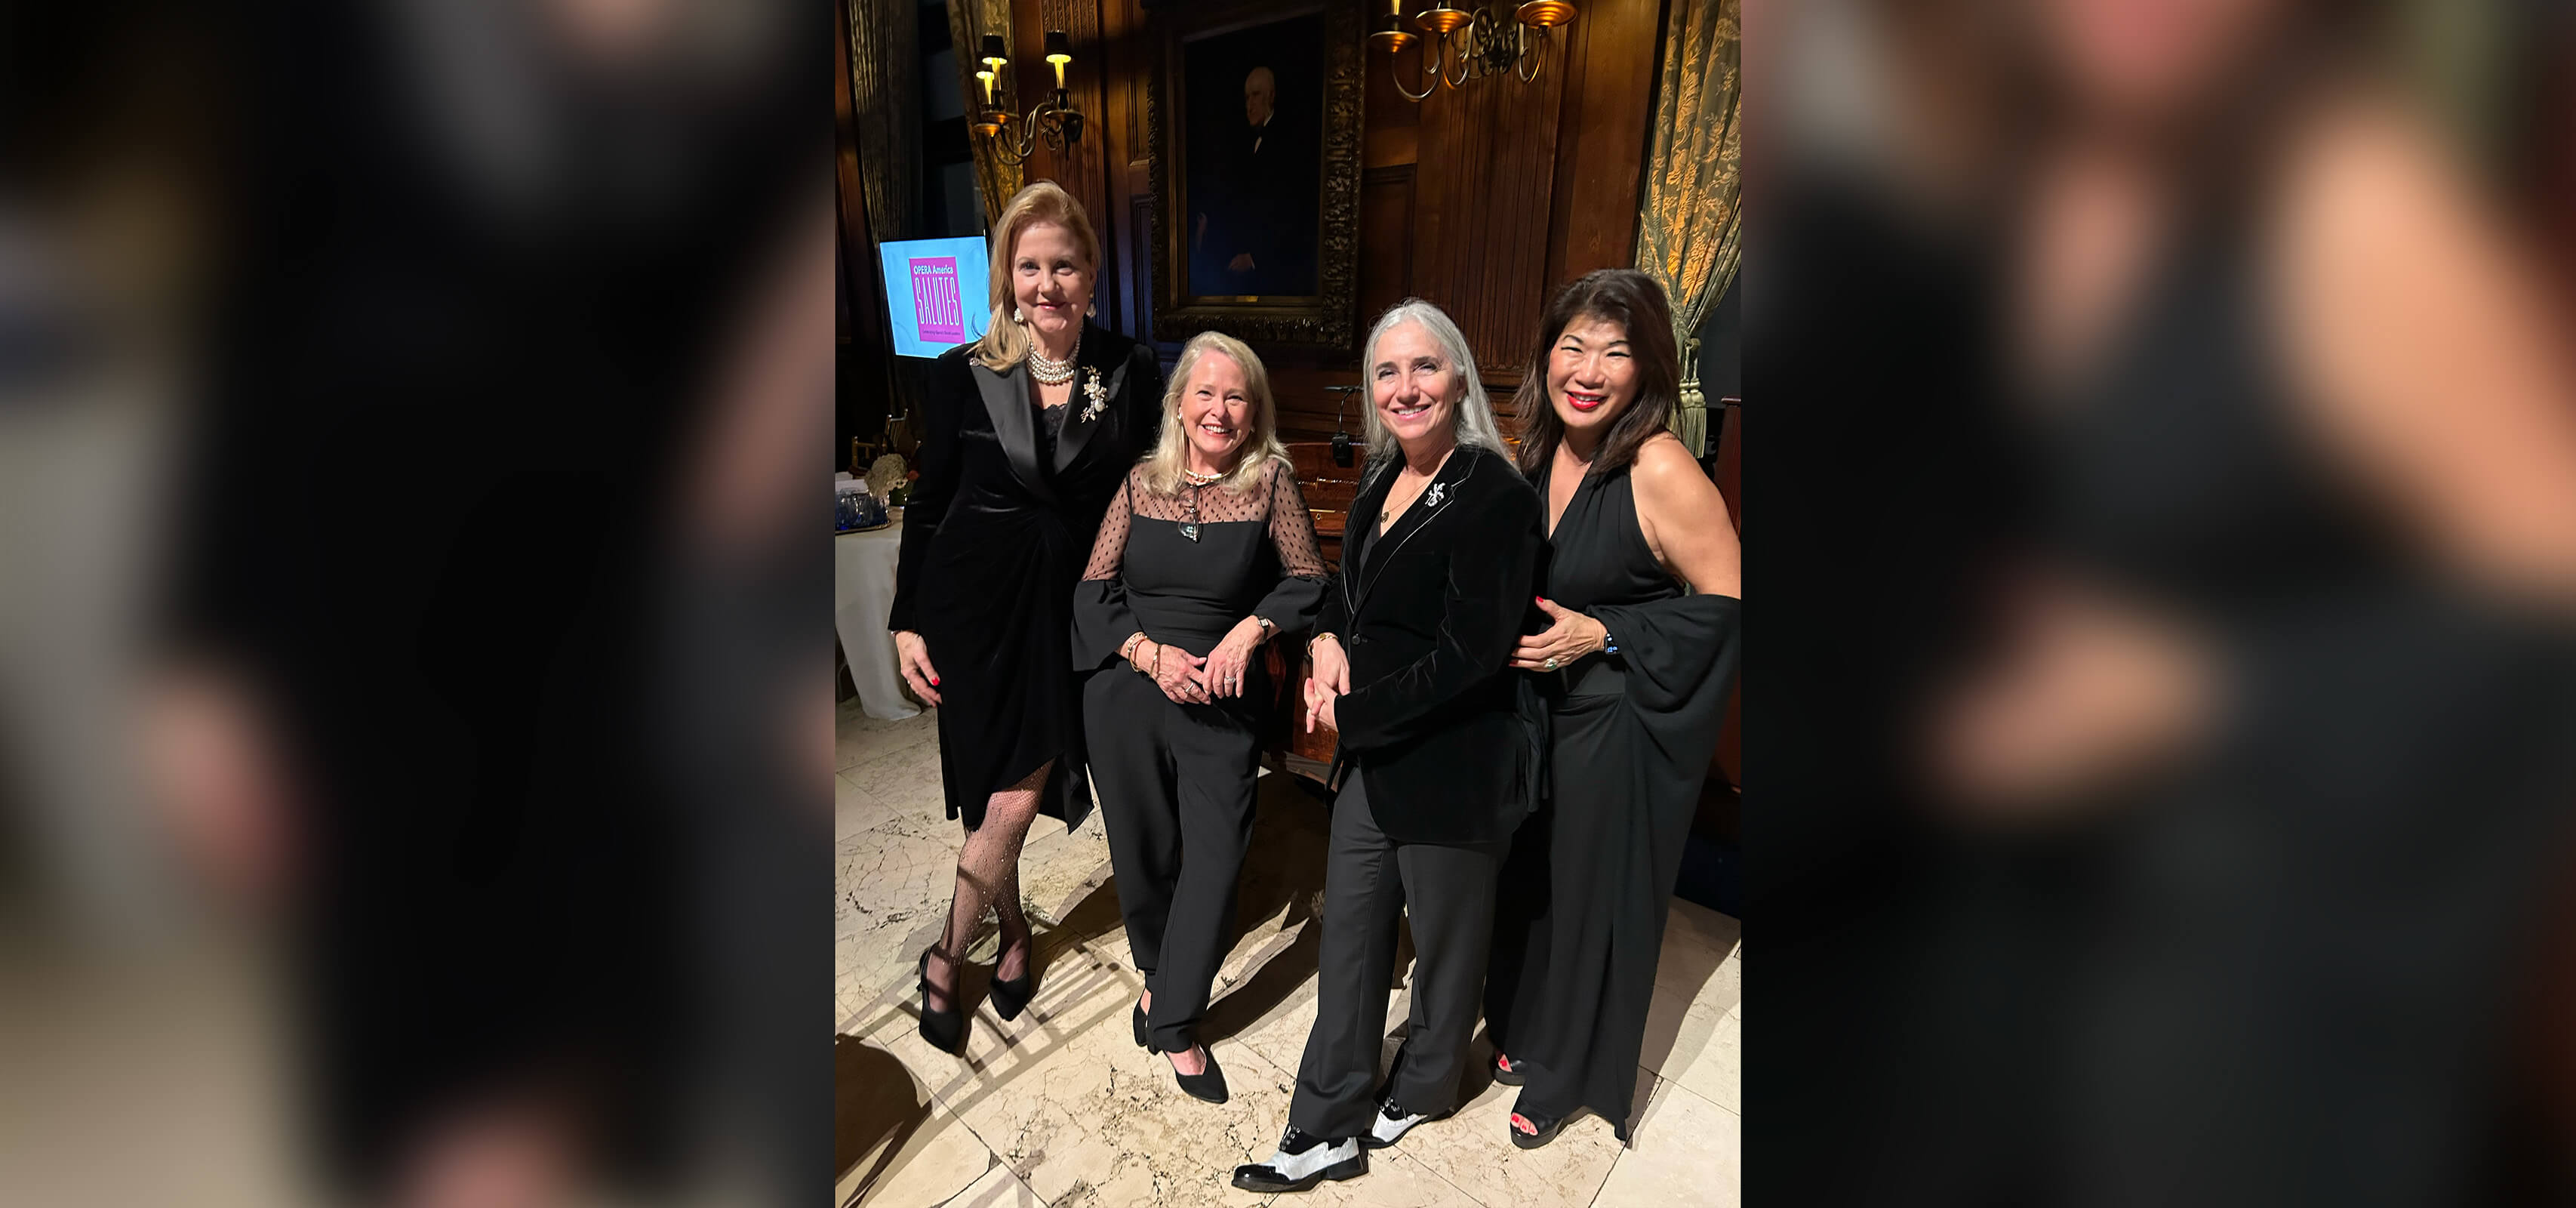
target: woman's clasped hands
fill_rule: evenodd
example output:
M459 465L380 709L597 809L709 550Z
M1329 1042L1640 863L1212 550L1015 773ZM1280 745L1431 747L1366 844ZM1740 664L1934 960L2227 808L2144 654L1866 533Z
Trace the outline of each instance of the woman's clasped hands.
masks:
M1173 702L1186 704L1208 703L1210 697L1204 677L1207 659L1189 654L1185 649L1149 640L1137 641L1131 655L1132 664L1154 681Z
M1349 691L1349 663L1338 639L1330 635L1322 635L1310 645L1312 664L1311 673L1304 686L1305 730L1311 734L1319 721L1327 728L1339 730L1334 708L1337 698Z

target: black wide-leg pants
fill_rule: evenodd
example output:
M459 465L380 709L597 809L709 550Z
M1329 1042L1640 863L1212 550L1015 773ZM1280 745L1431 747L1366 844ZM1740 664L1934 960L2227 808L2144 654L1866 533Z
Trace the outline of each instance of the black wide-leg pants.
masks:
M1238 877L1252 831L1259 750L1251 702L1237 699L1202 705L1176 704L1151 681L1122 667L1094 673L1084 691L1091 772L1099 791L1118 895L1133 958L1153 997L1148 1019L1150 1041L1161 1051L1185 1051L1195 1043L1194 1030L1205 1013L1214 976L1233 937Z
M1416 955L1407 1040L1390 1095L1410 1111L1435 1114L1454 1107L1481 1001L1497 876L1507 843L1448 845L1398 842L1385 835L1370 812L1360 774L1354 769L1338 796L1331 826L1319 961L1318 1015L1304 1050L1289 1118L1292 1125L1310 1134L1337 1139L1367 1133L1374 1110L1389 993L1393 982L1398 914L1409 916Z

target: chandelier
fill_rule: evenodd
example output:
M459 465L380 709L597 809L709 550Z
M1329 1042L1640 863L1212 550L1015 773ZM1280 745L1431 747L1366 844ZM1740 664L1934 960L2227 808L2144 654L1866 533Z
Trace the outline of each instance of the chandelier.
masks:
M1389 0L1389 11L1379 19L1370 41L1388 49L1392 72L1400 72L1402 51L1417 40L1424 42L1424 61L1416 76L1429 75L1433 80L1417 93L1405 86L1399 73L1392 82L1408 100L1420 102L1442 85L1454 89L1470 80L1508 72L1524 84L1536 80L1541 70L1539 55L1553 40L1552 28L1571 23L1577 14L1571 0L1529 0L1521 4L1488 3L1469 10L1440 0L1408 20L1403 14L1405 0Z
M1015 139L1008 131L1015 116L1000 103L1003 72L1009 63L1000 34L987 34L982 37L981 69L975 72L985 95L972 131L993 141L997 154L1009 164L1023 163L1033 152L1040 137L1060 155L1080 139L1085 117L1069 98L1066 85L1066 69L1072 60L1066 31L1050 29L1045 36L1045 59L1053 66L1055 85L1049 96L1029 111Z

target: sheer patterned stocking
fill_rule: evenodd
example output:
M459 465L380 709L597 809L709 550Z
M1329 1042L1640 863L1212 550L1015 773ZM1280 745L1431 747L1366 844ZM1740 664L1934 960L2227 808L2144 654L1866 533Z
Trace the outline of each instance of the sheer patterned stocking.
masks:
M1001 935L1001 951L995 977L1010 981L1028 970L1033 936L1021 900L1019 856L1052 764L1051 759L1019 782L990 796L981 827L969 832L956 866L956 883L945 929L927 964L932 990L928 996L930 1009L944 1011L951 1007L964 952L988 908L996 911Z

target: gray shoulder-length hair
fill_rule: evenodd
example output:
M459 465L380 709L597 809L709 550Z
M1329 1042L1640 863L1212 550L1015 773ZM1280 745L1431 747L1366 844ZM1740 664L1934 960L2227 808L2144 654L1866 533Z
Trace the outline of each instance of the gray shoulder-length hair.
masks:
M1419 298L1408 298L1387 310L1374 324L1365 343L1361 368L1364 384L1373 383L1377 361L1376 350L1383 336L1399 325L1412 322L1422 327L1439 347L1451 370L1461 375L1466 389L1451 411L1456 443L1483 449L1508 458L1485 386L1462 332L1440 308ZM1369 459L1374 464L1399 456L1397 441L1378 414L1372 384L1364 414Z

